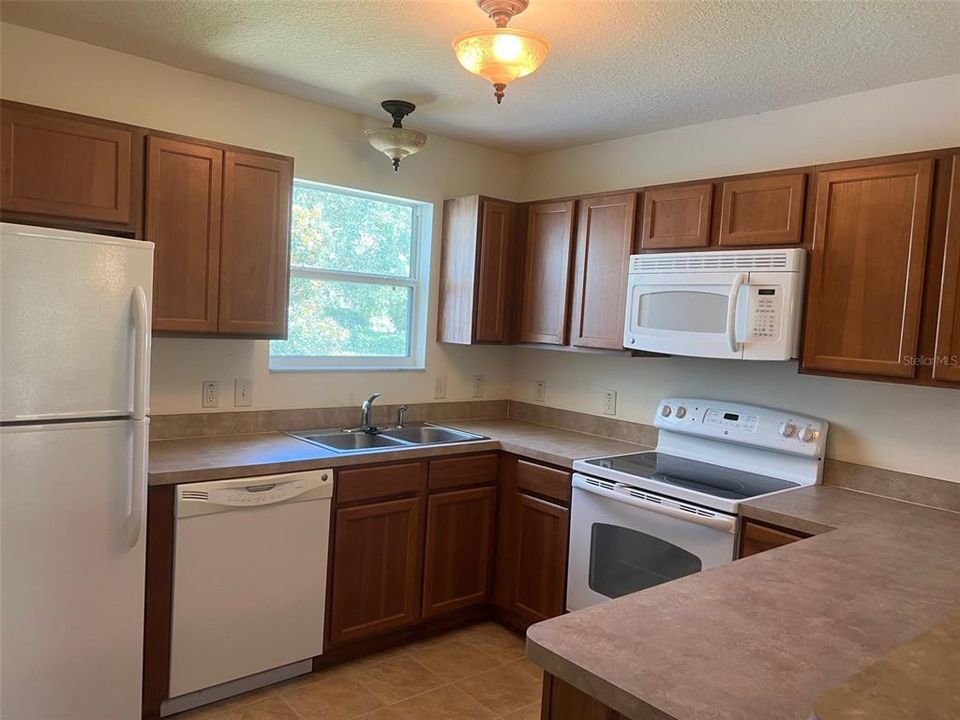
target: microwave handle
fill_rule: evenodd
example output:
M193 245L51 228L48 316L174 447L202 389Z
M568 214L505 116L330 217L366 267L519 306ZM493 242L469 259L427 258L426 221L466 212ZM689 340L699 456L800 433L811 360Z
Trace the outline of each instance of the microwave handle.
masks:
M734 278L728 299L727 318L727 325L726 329L729 348L731 352L739 352L740 344L737 340L736 334L738 302L740 290L747 278L744 273L738 273Z

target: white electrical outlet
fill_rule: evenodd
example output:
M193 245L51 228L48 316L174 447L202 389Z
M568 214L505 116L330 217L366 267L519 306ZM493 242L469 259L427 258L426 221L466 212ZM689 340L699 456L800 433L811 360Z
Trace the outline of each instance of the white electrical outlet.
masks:
M546 385L545 381L537 381L536 385L535 394L535 400L538 402L545 402L546 389Z
M603 414L612 415L616 415L617 392L614 390L603 390L603 401L602 410Z
M219 404L219 381L213 380L208 380L202 382L202 408L217 408Z
M234 407L247 407L252 405L252 380L248 378L235 378L234 397Z
M485 379L483 375L474 375L472 381L472 398L482 398L484 394Z
M435 381L434 399L445 399L447 396L447 380L446 376L438 376Z

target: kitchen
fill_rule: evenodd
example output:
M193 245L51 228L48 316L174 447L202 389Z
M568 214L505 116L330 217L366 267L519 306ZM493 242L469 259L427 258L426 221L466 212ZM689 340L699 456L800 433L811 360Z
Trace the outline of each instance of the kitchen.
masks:
M460 68L448 45L455 33L488 21L472 2L438 4L432 29L449 81L476 119L445 136L443 102L376 62L358 69L377 96L352 84L354 106L319 88L336 88L331 69L318 69L313 91L242 69L266 51L225 35L240 59L232 67L174 53L157 36L177 32L191 43L212 16L111 10L109 4L3 3L2 31L3 175L39 168L70 146L24 133L24 148L47 160L17 167L8 127L62 131L63 123L85 122L129 138L127 215L101 218L3 190L3 222L35 228L91 232L133 244L154 241L153 274L139 280L152 312L149 362L129 371L150 384L129 418L149 417L149 484L140 498L113 498L145 503L140 598L122 620L140 629L116 637L133 657L121 711L102 710L111 699L93 662L80 678L25 635L13 635L20 600L37 601L14 552L19 531L38 548L81 541L69 515L52 537L15 523L40 495L19 496L4 479L2 715L13 717L118 717L273 712L277 717L430 716L467 717L589 717L582 695L627 717L807 717L831 718L864 696L846 689L925 638L949 631L960 593L955 561L943 552L958 541L960 409L954 388L957 327L956 161L960 108L955 5L928 5L921 30L901 27L893 4L837 16L799 4L781 19L752 8L773 29L787 23L820 51L851 54L849 73L820 79L820 91L754 101L744 86L722 86L743 105L712 106L704 118L671 106L678 118L593 132L591 117L574 118L548 142L530 112L571 114L561 72L574 73L577 4L534 1L512 24L545 33L553 47L541 70L508 86L500 106L489 87ZM623 484L584 463L661 448L690 457L705 437L667 423L700 420L717 408L752 439L749 417L774 447L815 448L815 456L732 442L721 455L733 469L813 486L729 504L635 480L640 492L735 520L724 565L581 609L569 606L576 554L578 477ZM798 311L781 308L777 320L802 322L786 360L730 360L669 348L629 350L623 324L634 256L678 263L742 252L803 256ZM387 366L347 365L353 346L296 368L305 347L342 336L293 303L316 282L348 284L359 280L406 301L370 327L406 324L408 338ZM748 346L750 304L753 269L734 268L696 313L672 303L657 320L723 318L713 347ZM355 238L387 226L408 245L374 268L358 241L330 267L313 241L334 207L375 209ZM337 66L357 57L348 40L318 29L340 24L384 28L404 13L358 4L351 19L324 5L294 12L266 22L279 39L300 17ZM417 100L403 127L430 130L426 146L393 169L362 132L389 123L378 102L397 95ZM190 514L192 484L225 481L265 500L293 474L313 498L233 511ZM764 184L771 209L790 210L775 230L737 240L733 199ZM368 452L345 452L283 434L358 427L363 403L375 393L366 420L390 431L346 435L388 444ZM77 272L17 291L62 294L3 311L4 331L33 338L50 316L21 309L61 300ZM51 587L88 604L50 603L45 610L106 622L122 614L85 583L69 586ZM950 662L931 663L912 683L949 718ZM937 47L903 72L869 54L871 46ZM205 680L199 669L247 659L257 632L257 671ZM468 434L459 443L409 444L423 421ZM866 49L828 37L825 28L842 20L862 23ZM866 232L835 219L872 191ZM232 647L180 622L233 622ZM86 325L63 337L55 355L61 367L84 342ZM50 263L27 250L2 266L5 290L27 262ZM716 623L698 622L697 595L724 598ZM219 225L163 222L181 206L219 220ZM311 53L293 43L269 50L294 67ZM680 666L700 683L681 687L654 668ZM694 2L672 19L700 40ZM604 6L591 33L612 33L618 15ZM78 375L60 396L80 402L91 385ZM330 525L295 521L309 507L324 507ZM739 40L768 48L770 40L746 22ZM238 516L265 525L223 539ZM830 71L827 61L813 69L765 68L769 76ZM235 200L266 187L275 193L276 204ZM200 172L209 206L190 205ZM297 628L276 621L273 607L297 615ZM706 273L686 268L685 281L703 287ZM732 675L754 678L749 688L723 684ZM649 321L633 333L639 342L656 334ZM86 639L78 635L63 647L80 654ZM269 267L271 280L243 280ZM639 60L628 72L647 83ZM73 456L95 451L80 440ZM257 256L261 236L272 256ZM94 689L72 695L74 681ZM203 583L212 566L221 581Z

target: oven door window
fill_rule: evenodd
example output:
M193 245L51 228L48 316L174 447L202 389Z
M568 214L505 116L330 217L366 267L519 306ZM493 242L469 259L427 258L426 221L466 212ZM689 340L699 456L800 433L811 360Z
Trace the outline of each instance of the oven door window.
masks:
M702 569L702 562L699 557L675 545L656 537L629 528L596 522L592 525L589 569L589 585L592 590L610 598L615 598L698 572Z

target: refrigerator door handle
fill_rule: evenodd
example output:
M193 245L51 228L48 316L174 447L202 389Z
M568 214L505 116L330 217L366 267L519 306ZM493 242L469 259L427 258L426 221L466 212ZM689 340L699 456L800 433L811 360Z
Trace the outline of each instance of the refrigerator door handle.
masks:
M146 492L148 469L148 438L149 420L133 421L133 453L130 477L130 512L124 523L124 536L128 547L132 549L138 544L142 533L143 520L146 510Z
M132 300L132 306L135 331L133 399L133 420L143 420L147 413L149 386L148 380L149 374L150 342L150 320L144 288L137 286L133 289Z

